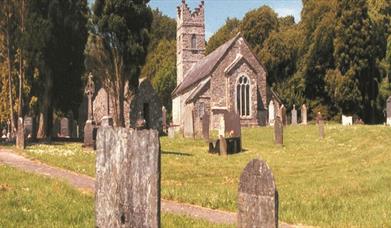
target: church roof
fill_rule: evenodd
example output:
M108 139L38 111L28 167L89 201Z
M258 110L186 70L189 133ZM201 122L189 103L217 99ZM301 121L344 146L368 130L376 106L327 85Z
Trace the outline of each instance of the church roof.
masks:
M227 52L230 48L240 36L238 33L236 36L219 47L214 51L192 66L185 76L183 81L177 87L173 92L174 97L175 96L180 94L193 85L197 83L207 77L214 69L217 64Z

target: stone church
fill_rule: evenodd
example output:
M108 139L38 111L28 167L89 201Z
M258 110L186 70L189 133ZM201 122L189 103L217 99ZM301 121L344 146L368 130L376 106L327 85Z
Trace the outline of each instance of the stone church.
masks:
M280 102L276 95L271 91L266 82L267 74L266 70L251 50L245 39L239 34L219 47L209 55L205 56L205 13L204 1L192 12L184 0L181 5L177 7L177 86L172 94L173 102L173 124L183 131L200 135L200 131L207 123L210 129L218 129L221 117L227 112L235 111L240 117L241 126L265 126L268 122L267 108L271 99L277 108Z

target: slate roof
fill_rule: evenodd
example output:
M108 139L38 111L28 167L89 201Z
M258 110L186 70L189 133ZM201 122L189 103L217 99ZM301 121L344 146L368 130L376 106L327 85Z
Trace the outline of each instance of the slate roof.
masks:
M177 87L173 92L174 97L180 94L193 85L197 83L207 77L214 69L217 64L240 36L238 33L236 36L222 45L214 51L192 66L185 76L183 81Z

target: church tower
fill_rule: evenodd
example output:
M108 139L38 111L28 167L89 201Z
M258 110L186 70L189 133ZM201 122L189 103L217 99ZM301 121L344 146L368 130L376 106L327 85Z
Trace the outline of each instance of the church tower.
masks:
M184 77L187 72L191 67L205 56L205 24L204 5L204 1L202 1L198 8L197 8L192 12L187 5L185 0L182 1L181 5L177 7L177 86L183 81Z
M204 1L201 1L200 5L192 12L187 5L185 0L182 0L181 5L177 7L177 86L184 80L184 77L189 69L196 63L205 57L205 24ZM173 99L173 123L183 128L183 117L185 102L183 97L180 95Z

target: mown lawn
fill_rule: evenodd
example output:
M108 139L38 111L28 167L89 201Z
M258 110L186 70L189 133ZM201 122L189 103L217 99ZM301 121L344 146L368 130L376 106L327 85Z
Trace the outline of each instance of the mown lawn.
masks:
M273 128L255 128L243 129L243 145L246 151L240 154L230 156L226 158L207 154L207 144L201 140L195 141L181 138L171 139L165 137L161 138L162 152L162 198L190 203L206 207L232 211L236 211L237 186L241 171L250 160L256 158L266 159L273 172L276 180L280 198L280 220L290 223L335 227L357 226L366 227L391 227L391 128L383 126L357 126L343 127L339 125L326 125L326 139L320 140L316 125L290 127L284 128L284 147L274 146L273 141ZM79 164L77 156L70 155L72 163L54 154L52 158L45 161L51 164L77 171L73 164ZM86 174L93 175L93 168L86 167L92 164L80 165L86 170L91 170ZM44 160L31 151L29 151L29 156ZM93 163L94 156L90 154L91 159L85 163ZM63 148L63 145L56 145L55 148ZM34 145L29 150L36 150ZM77 148L81 145L72 145Z
M82 193L64 183L40 176L20 171L0 164L0 227L94 227L94 208L93 195L90 193ZM231 226L215 225L202 220L192 219L185 216L180 216L162 213L162 227L191 227L198 228L209 227L222 228Z

